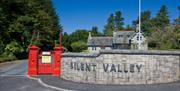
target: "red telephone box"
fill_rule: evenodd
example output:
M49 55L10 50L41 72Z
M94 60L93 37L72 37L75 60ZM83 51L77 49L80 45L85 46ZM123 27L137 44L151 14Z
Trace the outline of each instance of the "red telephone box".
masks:
M30 76L43 75L47 75L60 76L61 70L60 71L61 63L61 47L55 47L53 51L45 51L40 52L40 48L36 46L32 46L29 48L29 52L28 67L28 75Z

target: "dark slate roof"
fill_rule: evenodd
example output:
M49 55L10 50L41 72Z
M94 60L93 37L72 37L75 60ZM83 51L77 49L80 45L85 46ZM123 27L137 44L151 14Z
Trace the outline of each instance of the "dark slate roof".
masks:
M129 44L131 39L129 38L114 38L113 41L114 44Z
M112 46L113 39L111 38L113 37L92 37L88 39L88 41L87 45L90 46L110 46L108 47Z
M134 31L117 31L113 33L115 35L113 35L113 43L115 43L115 44L129 44L130 40L133 36L135 32ZM121 35L122 35L122 36ZM121 36L121 37L120 36Z
M121 35L119 34L124 35L131 35L135 33L134 31L113 31L117 34L115 35Z

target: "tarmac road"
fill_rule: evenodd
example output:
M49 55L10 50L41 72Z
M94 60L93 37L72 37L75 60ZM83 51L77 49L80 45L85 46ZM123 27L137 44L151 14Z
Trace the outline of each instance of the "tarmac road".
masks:
M27 60L21 60L12 62L5 63L1 63L0 66L0 91L58 91L50 88L48 88L43 86L35 80L29 79L26 74L27 72Z
M59 78L58 77L46 76L40 76L34 79L36 79L36 80L28 78L26 74L27 74L27 60L19 60L21 61L17 61L6 63L1 63L0 66L0 91L62 91L67 90L67 91L71 90L76 91L180 91L180 81L178 82L163 84L145 85L125 85L127 86L121 85L96 85L90 84L76 83L71 81L67 81Z
M27 69L27 60L19 60L21 61L17 61L5 63L0 64L0 75L11 75L9 76L16 75L26 75Z

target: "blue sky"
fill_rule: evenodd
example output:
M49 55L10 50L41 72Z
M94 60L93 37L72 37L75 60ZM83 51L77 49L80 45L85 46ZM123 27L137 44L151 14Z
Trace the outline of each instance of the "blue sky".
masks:
M54 7L60 19L60 23L62 24L64 31L64 32L71 33L77 29L89 29L89 30L93 27L91 26L96 26L100 29L98 30L101 31L104 29L104 25L106 24L107 19L111 13L113 13L116 11L121 11L123 15L122 15L125 19L124 21L125 25L132 24L132 21L136 19L138 16L138 0L52 0L53 2ZM171 21L175 18L178 17L179 12L178 14L177 6L180 6L180 0L142 0L142 11L146 10L150 10L152 14L152 17L154 17L159 9L161 5L165 4L168 8L169 14Z

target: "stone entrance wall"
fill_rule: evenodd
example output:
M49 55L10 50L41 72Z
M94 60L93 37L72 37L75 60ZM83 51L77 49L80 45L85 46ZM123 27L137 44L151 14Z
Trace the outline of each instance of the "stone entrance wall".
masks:
M146 51L124 50L104 50L99 53L95 54L91 54L69 53L64 53L62 56L62 73L61 78L68 80L70 80L76 82L88 83L97 84L148 84L161 83L165 83L172 82L180 80L180 51Z

